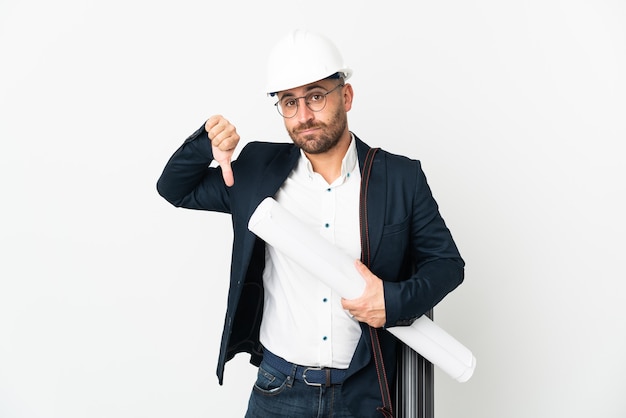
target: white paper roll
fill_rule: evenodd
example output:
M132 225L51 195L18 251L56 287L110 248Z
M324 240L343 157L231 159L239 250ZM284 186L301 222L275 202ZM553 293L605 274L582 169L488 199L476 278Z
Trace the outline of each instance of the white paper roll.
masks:
M282 207L272 198L266 198L257 208L249 220L248 227L250 231L312 273L342 297L348 299L358 298L364 292L365 282L354 266L354 260L344 252L336 248L319 234L309 229L289 212ZM457 381L466 382L472 375L476 365L476 360L471 351L464 346L425 316L421 316L411 326L391 327L386 329L403 342ZM301 250L306 244L306 251ZM343 280L336 280L339 276Z

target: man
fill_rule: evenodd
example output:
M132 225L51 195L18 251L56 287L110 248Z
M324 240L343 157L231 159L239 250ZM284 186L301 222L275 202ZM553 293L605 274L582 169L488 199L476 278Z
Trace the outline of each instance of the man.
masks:
M236 160L230 161L240 138L234 126L219 114L208 118L205 125L189 137L168 162L157 184L159 193L175 206L231 213L235 235L232 249L231 281L217 373L221 385L225 365L237 352L251 353L251 363L259 366L246 417L381 417L380 370L373 358L373 340L369 329L408 325L435 305L463 281L464 263L441 216L418 161L380 151L374 156L367 197L370 254L369 267L358 261L354 264L367 284L361 297L344 301L309 271L306 271L247 230L248 220L263 198L271 196L302 221L316 230L338 248L357 260L361 257L359 203L361 171L369 147L348 129L347 112L350 111L354 95L352 86L345 82L353 72L345 65L337 48L326 37L306 31L294 31L276 45L268 62L268 93L276 97L276 107L294 144L253 142L245 146ZM395 376L397 339L384 330L378 330L385 372L381 375L382 382L392 389ZM215 160L220 167L208 167ZM306 254L307 247L304 241L301 250Z

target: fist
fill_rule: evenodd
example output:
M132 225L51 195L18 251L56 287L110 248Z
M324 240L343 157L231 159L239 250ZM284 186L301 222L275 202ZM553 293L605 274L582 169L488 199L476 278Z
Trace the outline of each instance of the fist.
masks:
M234 184L234 178L231 166L232 155L240 139L235 127L226 119L220 115L213 115L205 122L205 129L211 142L213 155L214 160L219 164L225 184L230 187Z

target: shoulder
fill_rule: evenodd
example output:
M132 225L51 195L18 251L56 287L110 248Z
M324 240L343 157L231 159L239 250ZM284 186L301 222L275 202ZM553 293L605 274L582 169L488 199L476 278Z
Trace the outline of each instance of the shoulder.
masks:
M279 167L289 166L297 157L298 150L293 144L288 143L254 141L246 144L241 150L238 156L233 160L232 165L233 170L237 170L239 172L256 173L260 170L265 170L268 166Z
M291 143L268 142L258 141L253 141L246 144L242 149L238 157L237 158L238 160L252 158L257 159L272 159L278 155L285 153L290 153L296 147Z
M393 153L388 151L384 149L380 149L380 151L385 157L388 163L396 164L402 167L414 167L420 165L420 161L416 159L411 158L407 156Z
M380 149L376 158L380 158L383 166L384 166L384 172L390 181L405 181L419 177L423 174L420 160L414 159L403 155L397 154L381 149Z
M260 152L269 153L276 152L282 150L288 150L294 147L294 143L278 142L250 141L252 142L247 143L242 150L242 153L247 152Z
M294 143L280 142L276 142L256 141L252 141L247 143L244 147L244 149L265 150L290 149L294 147Z
M407 156L396 154L379 147L374 163L384 164L385 168L385 172L389 173L408 174L417 170L421 170L421 164L419 160L407 157ZM355 135L357 142L357 150L359 154L359 159L361 160L365 158L366 153L370 150L370 146L368 145Z

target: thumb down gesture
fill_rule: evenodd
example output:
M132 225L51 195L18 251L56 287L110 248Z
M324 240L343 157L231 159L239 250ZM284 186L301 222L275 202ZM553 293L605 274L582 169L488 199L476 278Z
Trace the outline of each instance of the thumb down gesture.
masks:
M235 126L230 123L227 119L220 115L213 115L205 122L205 129L211 142L213 155L214 160L218 163L222 171L224 182L229 188L234 184L234 178L231 166L231 160L235 149L241 137L237 134Z

